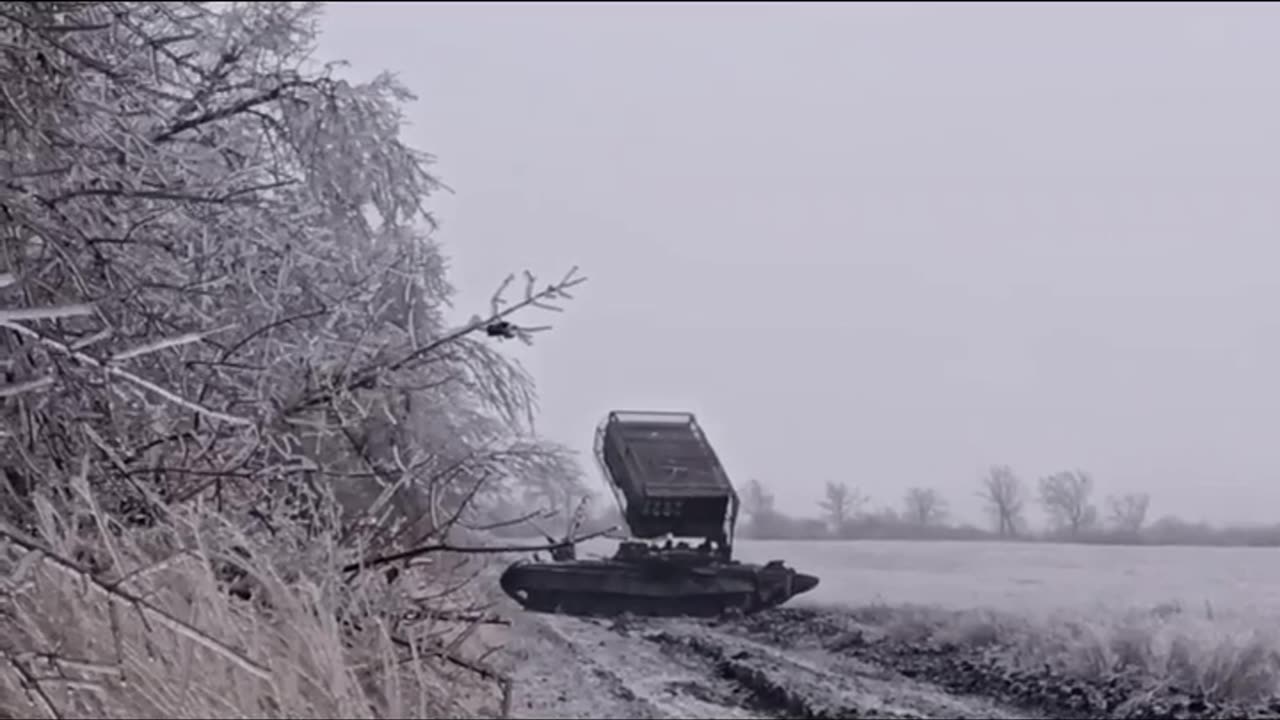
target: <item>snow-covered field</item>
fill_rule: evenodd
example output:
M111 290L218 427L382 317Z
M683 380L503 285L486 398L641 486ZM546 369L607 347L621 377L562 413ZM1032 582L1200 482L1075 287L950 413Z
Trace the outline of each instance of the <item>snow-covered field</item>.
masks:
M1028 543L857 541L853 542L740 540L735 546L735 556L747 562L780 559L802 571L820 576L821 585L793 603L834 605L897 604L929 604L955 609L989 608L1021 613L1102 608L1118 611L1176 604L1187 610L1250 617L1280 614L1280 548L1117 547ZM614 542L596 540L583 544L583 554L609 554Z
M1134 717L1172 713L1182 717L1214 717L1226 706L1250 707L1246 717L1280 717L1280 704L1274 701L1280 669L1280 552L1264 549L1107 547L1030 544L871 542L739 542L735 554L747 562L777 559L822 579L817 589L780 609L725 624L678 621L609 622L526 615L518 622L516 716L587 717L606 711L645 717L752 716L826 717L850 714L905 717L1080 716ZM602 540L581 547L582 555L610 554L614 543ZM594 698L612 698L603 707L581 695L583 686Z

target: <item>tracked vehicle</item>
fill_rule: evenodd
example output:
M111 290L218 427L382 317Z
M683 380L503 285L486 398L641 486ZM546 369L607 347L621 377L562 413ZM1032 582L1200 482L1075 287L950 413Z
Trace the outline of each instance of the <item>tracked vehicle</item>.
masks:
M504 592L528 610L584 615L612 615L622 613L652 616L710 616L733 610L748 613L779 605L817 586L818 578L798 572L777 559L761 565L734 561L732 548L739 507L738 495L692 413L613 411L598 425L594 453L631 535L610 559L577 559L573 545L566 543L555 550L551 562L521 560L509 566L499 580ZM683 539L701 540L695 548Z

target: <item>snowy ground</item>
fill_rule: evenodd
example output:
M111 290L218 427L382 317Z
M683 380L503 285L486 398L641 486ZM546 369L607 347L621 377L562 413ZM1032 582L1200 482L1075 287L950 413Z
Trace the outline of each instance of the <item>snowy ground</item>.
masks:
M588 718L611 717L649 718L756 717L740 708L734 683L708 675L696 662L670 654L659 644L639 640L604 623L561 616L544 616L529 614L518 620L514 650L517 666L511 715L517 718Z
M693 621L649 620L604 621L525 613L516 623L512 649L516 666L512 716L518 718L596 718L601 717L680 718L862 717L946 718L1031 717L983 698L954 696L931 684L914 681L888 668L814 647L782 649L733 627Z
M755 560L777 557L823 578L817 591L782 608L731 621L629 619L609 621L526 613L511 603L502 613L513 619L507 644L514 683L510 716L521 718L1021 717L1280 718L1280 608L1271 600L1280 586L1280 566L1249 550L1000 546L995 544L849 543L840 545L744 543L744 554Z
M857 718L1280 718L1280 704L1272 697L1245 704L1215 699L1206 692L1153 678L1125 675L1081 677L1041 663L1019 663L1022 652L990 642L956 642L923 633L900 637L871 620L846 611L814 608L783 608L736 620L723 621L628 619L610 621L524 613L517 614L509 647L514 664L511 718Z

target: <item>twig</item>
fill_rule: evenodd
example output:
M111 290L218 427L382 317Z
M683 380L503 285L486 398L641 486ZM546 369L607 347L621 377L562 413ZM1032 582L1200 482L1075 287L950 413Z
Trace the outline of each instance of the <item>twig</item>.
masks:
M616 526L610 528L558 542L526 546L458 546L447 543L430 544L397 553L365 559L359 562L346 565L342 569L345 573L357 572L365 568L370 568L431 553L448 552L462 554L487 554L526 553L551 550L570 545L575 545L617 530Z
M482 532L496 530L521 524L530 522L535 519L550 519L556 515L558 511L552 510L545 509L541 510L536 510L514 518L481 525L470 525L461 521L456 524L469 530Z
M93 313L94 309L92 305L84 304L76 304L72 305L9 309L0 310L0 323L23 321L58 319L89 315Z
M204 332L188 333L180 336L163 338L159 340L113 354L110 360L114 362L138 357L162 350L201 341L208 336L221 331L226 328Z
M505 677L502 673L478 663L459 656L455 652L443 647L438 646L430 649L424 649L427 654L436 656L456 666L467 670L488 680L500 681ZM411 648L415 646L410 641L390 634L390 639L393 644L403 648Z
M22 680L22 684L27 691L29 696L38 702L49 716L60 720L63 716L56 708L51 699L41 686L40 681L33 676L25 664L15 658L6 655L6 659Z
M232 116L250 110L256 106L271 102L280 98L285 90L307 84L300 81L288 81L258 95L245 99L226 107L212 110L200 115L177 123L153 136L151 142L162 143L187 130Z
M528 294L525 299L512 305L504 310L497 310L502 301L500 295L515 276L509 276L493 297L491 303L492 313L488 318L477 320L444 335L409 353L398 360L381 366L377 365L367 368L345 384L343 390L350 391L372 387L375 383L379 373L396 371L442 347L473 333L484 329L526 307L537 307L541 309L551 309L556 307L546 304L546 300L573 297L567 293L567 289L585 282L588 278L576 276L577 266L569 270L560 282L549 286L540 292ZM324 392L304 399L285 411L285 415L296 413L332 399L332 392Z
M426 609L416 614L421 617L449 622L472 623L479 625L496 625L507 626L511 625L511 620L491 613L464 612L441 610L434 610Z
M51 374L46 376L23 382L0 385L0 398L10 397L19 395L44 389L54 384L55 380Z
M127 381L152 392L175 404L205 416L233 424L251 426L255 423L251 420L216 411L184 398L134 374L102 362L84 353L74 350L65 344L45 337L27 327L0 319L0 326L11 330L34 340L82 363L103 370L111 375Z
M463 577L437 591L414 598L420 602L429 602L441 600L451 596L467 588L485 572L485 567L480 565ZM463 562L448 571L449 576L456 571L462 570L467 564L465 560Z

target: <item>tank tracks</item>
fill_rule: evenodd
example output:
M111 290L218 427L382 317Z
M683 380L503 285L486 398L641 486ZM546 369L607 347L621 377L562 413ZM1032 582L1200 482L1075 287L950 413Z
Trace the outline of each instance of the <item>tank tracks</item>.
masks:
M647 617L715 617L730 612L751 613L773 606L759 603L751 593L710 594L680 597L648 597L629 594L575 591L529 590L519 592L515 598L524 608L536 612L593 617L611 617L626 614Z

